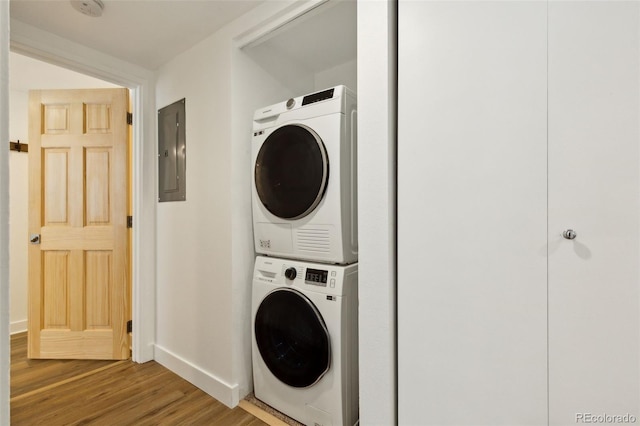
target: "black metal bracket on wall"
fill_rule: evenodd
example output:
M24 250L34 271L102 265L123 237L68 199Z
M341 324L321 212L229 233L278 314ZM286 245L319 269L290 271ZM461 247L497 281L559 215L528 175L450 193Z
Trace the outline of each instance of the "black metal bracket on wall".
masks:
M21 143L19 139L18 141L15 142L11 141L9 143L9 149L14 151L21 152L28 152L28 144L24 143Z

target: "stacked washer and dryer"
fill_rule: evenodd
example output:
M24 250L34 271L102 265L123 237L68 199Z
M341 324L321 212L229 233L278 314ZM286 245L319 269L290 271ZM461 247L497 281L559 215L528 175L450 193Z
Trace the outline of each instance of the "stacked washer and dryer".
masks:
M255 250L258 255L254 267L252 294L252 351L255 397L293 419L308 425L355 425L358 421L358 309L356 162L356 97L345 85L336 87L295 98L257 110L254 115L252 149L254 187L252 201Z

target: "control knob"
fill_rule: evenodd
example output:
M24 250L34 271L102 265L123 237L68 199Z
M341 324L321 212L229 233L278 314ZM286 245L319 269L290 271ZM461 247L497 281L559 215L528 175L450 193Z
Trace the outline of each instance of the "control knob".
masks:
M286 269L284 274L287 279L292 280L296 278L297 274L296 268L290 267Z

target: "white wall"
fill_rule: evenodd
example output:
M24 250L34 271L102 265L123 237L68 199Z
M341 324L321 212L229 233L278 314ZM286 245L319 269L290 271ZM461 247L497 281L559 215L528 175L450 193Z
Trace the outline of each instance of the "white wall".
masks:
M357 60L355 57L354 59L335 66L325 70L322 70L314 74L314 90L320 90L339 85L345 85L350 89L356 93L358 92L357 75Z
M28 154L9 151L9 166L10 182L9 195L10 199L9 216L10 275L10 329L11 333L26 331L27 327L27 258L28 244L27 240L28 226ZM28 142L27 112L28 95L23 91L10 90L10 114L9 132L11 141L20 140L23 144Z
M362 1L358 3L358 136L359 140L358 157L359 263L359 288L360 420L362 425L391 425L396 423L397 398L396 393L396 309L396 165L396 63L397 48L396 25L396 2Z
M11 294L10 319L12 333L27 331L27 307L28 261L27 257L28 245L28 154L11 151L9 155L10 183L10 256L11 268L10 272ZM11 141L19 140L24 143L28 143L28 90L34 89L110 88L120 87L110 83L21 55L10 52L9 64L10 72L10 119L9 128Z
M199 374L194 383L230 406L235 404L236 383L233 382L231 348L233 338L229 321L232 313L231 235L230 128L231 113L229 109L230 87L230 60L229 41L222 37L210 37L161 68L158 73L156 98L158 109L186 97L186 201L158 203L157 252L158 259L156 360L179 372L187 365L193 366L196 371L186 375Z

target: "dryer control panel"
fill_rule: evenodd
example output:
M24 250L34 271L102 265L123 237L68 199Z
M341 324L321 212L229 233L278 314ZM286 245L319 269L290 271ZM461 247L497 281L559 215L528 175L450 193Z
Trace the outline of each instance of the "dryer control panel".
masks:
M302 106L317 102L324 100L333 98L334 90L333 88L326 90L312 94L304 96L302 102Z

